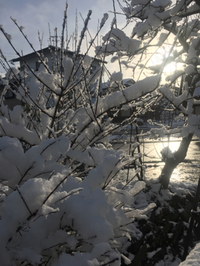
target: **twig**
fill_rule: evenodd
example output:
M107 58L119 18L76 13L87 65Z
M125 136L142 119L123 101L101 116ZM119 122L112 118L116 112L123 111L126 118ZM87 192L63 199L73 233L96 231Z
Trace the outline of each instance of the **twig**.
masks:
M16 186L16 190L17 190L19 194L27 209L30 214L31 216L32 214L32 213L27 204L25 200L20 191L19 186Z

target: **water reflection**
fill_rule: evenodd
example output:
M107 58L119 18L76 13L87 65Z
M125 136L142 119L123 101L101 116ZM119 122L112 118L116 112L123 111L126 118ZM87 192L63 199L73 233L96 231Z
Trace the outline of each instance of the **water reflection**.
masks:
M179 147L181 140L182 139L170 138L170 141L164 139L159 142L148 141L143 144L143 150L144 154L143 160L146 164L147 168L146 167L145 175L147 179L152 178L158 178L164 165L160 151L165 147L169 147L172 152L176 151ZM173 173L171 177L171 181L192 182L197 182L200 176L200 161L199 157L200 151L200 143L197 139L193 139L193 140L190 144L185 160L177 166Z
M158 141L154 141L145 139L143 144L142 142L141 147L141 153L144 154L142 158L143 162L146 164L145 177L147 179L156 178L156 179L160 176L164 163L162 160L161 151L163 148L168 146L172 152L176 151L179 147L182 138L174 138L170 137L170 140L166 139L166 138ZM200 176L200 143L199 139L195 138L191 142L188 149L187 155L184 161L177 166L174 171L171 177L171 181L176 182L174 181L181 182L197 182ZM129 147L129 143L128 140L126 146L122 141L120 142L113 143L113 147L117 149L122 149L128 151Z

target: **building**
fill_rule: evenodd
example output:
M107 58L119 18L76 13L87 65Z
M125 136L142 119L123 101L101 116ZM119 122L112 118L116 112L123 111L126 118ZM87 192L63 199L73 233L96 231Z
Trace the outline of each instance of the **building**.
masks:
M59 47L57 48L54 46L49 46L47 47L36 52L35 52L10 60L14 63L19 62L20 66L20 70L23 70L25 66L24 62L34 71L38 71L41 64L40 57L46 60L47 58L47 64L50 70L54 71L58 71L58 69L56 69L60 62L58 62L61 49ZM99 67L101 63L107 63L92 57L92 61L91 70L93 72ZM68 58L72 58L75 56L75 52L70 51L68 50L64 50L64 56L67 56ZM78 54L77 58L77 62L79 62L83 57L83 55L79 54Z
M22 71L25 69L27 65L31 69L35 72L39 70L40 65L42 64L41 59L44 60L49 69L54 73L61 71L60 62L59 63L61 49L54 46L49 46L45 48L35 52L30 53L20 57L12 59L11 62L14 63L19 63L19 70ZM4 103L9 106L10 110L11 108L12 110L14 105L19 104L16 100L15 98L15 94L10 90L8 90L5 96L5 100ZM100 66L103 63L107 63L102 61L95 58L92 58L91 63L91 65L89 73L91 74L95 72ZM73 59L74 56L76 56L74 52L68 50L64 50L64 56L66 56ZM76 63L78 66L81 60L82 60L84 56L80 54L78 54L76 59ZM91 93L91 95L95 100L96 94L94 90L95 86L91 85L90 89ZM4 86L4 82L0 82L0 94L2 93ZM80 72L79 68L75 75L79 76ZM12 84L13 81L11 79L10 83Z

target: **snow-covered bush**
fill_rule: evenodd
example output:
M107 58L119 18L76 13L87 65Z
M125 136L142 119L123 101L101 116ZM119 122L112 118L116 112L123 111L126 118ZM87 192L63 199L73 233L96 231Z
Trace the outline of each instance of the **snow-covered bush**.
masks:
M94 161L91 165L91 169L86 172L77 170L79 165L69 166L73 163L64 164L57 162L61 156L66 158L71 149L69 139L63 136L53 139L44 140L30 148L25 153L19 139L3 136L0 141L1 153L1 203L2 207L0 225L1 238L0 242L1 258L1 265L19 265L23 262L31 263L31 265L41 265L45 263L49 265L63 265L65 261L69 265L99 265L106 262L115 265L120 265L120 252L124 252L127 241L136 230L131 223L134 218L134 213L131 207L133 196L146 186L143 181L138 181L133 188L129 184L126 189L122 187L123 183L113 177L123 164L121 156L112 150L108 150L103 147L89 148L87 152L79 152L79 157L84 157L83 161L90 154Z
M91 74L91 64L93 60L87 53L80 57L79 53L81 44L91 13L88 13L78 47L72 58L65 56L63 42L60 48L56 48L52 56L58 59L53 69L49 68L47 60L38 52L39 60L41 64L39 70L35 72L23 61L24 67L20 72L14 68L9 67L9 72L3 81L5 85L0 104L0 208L0 262L1 266L22 265L69 265L74 266L121 265L121 254L128 263L127 247L132 235L137 236L137 230L132 223L135 217L145 216L142 210L134 210L132 204L134 196L144 188L145 183L134 179L140 172L139 156L128 156L125 151L115 151L109 143L108 136L114 132L119 126L113 125L110 118L104 122L103 117L111 108L118 107L142 96L148 92L155 90L159 82L159 75L147 78L121 91L116 92L103 98L99 98L100 81L104 70L103 61L97 70ZM4 102L4 95L9 89L14 93L19 104L11 110ZM135 172L125 180L120 177L120 171L130 163L135 163ZM1 27L2 32L15 50L5 30ZM91 98L91 89L96 92L96 98ZM22 28L13 20L26 39ZM100 26L102 27L107 17L105 14ZM5 64L10 65L4 57Z

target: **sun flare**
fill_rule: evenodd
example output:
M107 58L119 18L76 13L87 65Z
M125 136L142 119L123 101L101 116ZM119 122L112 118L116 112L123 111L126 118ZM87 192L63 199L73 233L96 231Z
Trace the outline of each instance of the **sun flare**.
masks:
M167 63L163 70L163 73L167 75L171 75L172 74L176 71L177 67L177 64L174 62L172 62L168 64Z
M170 60L171 48L171 46L170 45L166 45L165 47L160 47L157 51L153 53L149 62L150 69L154 70L154 69L160 72L161 71L166 76L172 75L177 69L177 62Z

